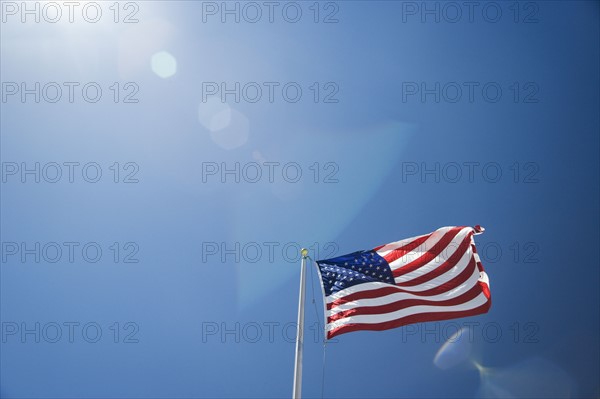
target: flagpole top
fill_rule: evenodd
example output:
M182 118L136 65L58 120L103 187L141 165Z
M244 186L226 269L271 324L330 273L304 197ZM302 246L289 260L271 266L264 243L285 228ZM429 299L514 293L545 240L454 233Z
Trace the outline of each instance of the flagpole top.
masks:
M308 249L304 248L301 249L301 254L302 258L307 258L308 254Z

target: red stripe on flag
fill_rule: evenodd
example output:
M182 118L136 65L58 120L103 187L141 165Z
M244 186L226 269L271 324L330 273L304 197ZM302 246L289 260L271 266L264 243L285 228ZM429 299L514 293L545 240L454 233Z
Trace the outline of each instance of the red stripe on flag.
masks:
M424 249L427 251L417 259L399 268L392 271L394 278L416 270L424 265L428 263L440 254L448 245L453 239L463 228L461 227L455 227L447 232L430 250Z
M327 318L328 323L348 317L361 315L390 313L399 310L414 306L424 305L437 306L450 306L457 305L468 302L478 296L483 291L479 285L475 285L468 291L454 298L442 301L435 301L423 299L407 299L394 302L385 305L368 307L368 306L358 307L337 313Z
M395 249L391 251L383 257L388 263L388 264L410 252L414 250L428 239L432 235L430 234L418 238L415 240L399 248ZM379 247L374 250L376 251L384 246Z
M457 264L465 253L469 248L471 244L471 234L468 234L463 240L459 246L453 254L443 263L439 266L429 272L422 275L409 281L397 283L397 285L405 287L409 287L419 285L438 277L445 273L457 265Z
M457 318L473 316L488 312L491 306L491 299L488 299L488 302L478 307L469 310L452 312L437 312L417 314L398 319L380 323L373 324L363 323L347 324L327 332L327 339L330 339L338 335L354 331L363 330L379 331L396 328L410 324L423 322L447 320Z
M335 307L345 303L352 302L364 299L368 299L380 297L396 293L408 293L419 296L431 296L441 294L459 286L467 280L473 273L475 266L475 259L472 257L469 263L461 273L452 279L440 285L424 291L409 291L396 286L383 287L381 288L353 293L337 299L331 303L327 303L326 308L330 310Z

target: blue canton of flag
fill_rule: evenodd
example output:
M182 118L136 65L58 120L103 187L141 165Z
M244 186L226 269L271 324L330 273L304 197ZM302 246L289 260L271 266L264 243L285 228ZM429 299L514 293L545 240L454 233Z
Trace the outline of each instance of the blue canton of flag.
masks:
M394 278L391 269L385 260L373 250L367 251L360 251L327 260L322 260L317 263L322 277L323 287L327 296L352 286L363 283L372 282L378 282L394 284Z

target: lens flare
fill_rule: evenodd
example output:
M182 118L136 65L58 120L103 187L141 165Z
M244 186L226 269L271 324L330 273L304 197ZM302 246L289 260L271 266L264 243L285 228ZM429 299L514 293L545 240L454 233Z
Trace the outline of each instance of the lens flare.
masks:
M155 74L162 78L168 78L172 76L176 73L177 69L177 62L175 58L169 53L165 51L161 51L153 55L151 59L151 68Z
M468 327L463 327L451 336L439 349L433 361L436 366L441 369L448 369L456 366L466 361L470 356L472 348L472 339L471 329Z
M230 108L231 109L224 110L218 113L212 118L210 131L210 135L213 142L223 149L230 150L240 147L248 141L250 123L249 122L245 115L238 111Z
M135 24L119 34L117 47L118 51L118 66L119 76L123 79L130 79L137 76L143 70L147 68L148 60L161 53L168 44L172 35L173 28L168 22L158 19L151 19L139 24ZM158 57L160 72L165 68L173 68L172 61L168 61L170 54L167 53ZM163 61L167 64L166 67L162 65ZM152 70L158 74L156 70Z
M544 397L565 398L576 396L576 385L570 375L561 368L549 360L541 357L531 357L513 365L502 368L486 368L474 360L473 363L480 373L480 387L477 397L488 398L540 398Z
M339 253L334 241L339 233L345 229L359 211L376 193L382 183L394 169L415 129L414 125L395 121L349 131L310 130L310 132L291 129L286 137L287 146L256 149L252 159L257 160L263 159L279 163L274 173L274 182L269 184L271 190L263 190L264 185L250 184L255 199L265 204L264 210L247 212L242 199L238 199L240 212L236 214L233 241L248 241L249 237L276 235L278 240L273 263L276 267L243 267L238 269L236 276L239 306L241 310L269 296L282 285L297 277L298 267L294 267L300 260L292 246L286 248L286 244L315 243L309 249L315 258L322 259ZM302 178L296 183L291 182L293 167L284 172L284 167L293 161L301 164ZM312 135L318 135L320 144L313 145ZM273 226L265 226L264 220L273 220ZM357 154L361 154L363 162L356 162ZM298 224L298 217L305 218L305 223ZM354 180L363 182L358 190ZM263 183L268 177L268 173L264 172ZM283 226L297 226L290 230ZM368 169L364 167L366 161L369 165ZM307 215L305 209L312 209ZM289 231L283 236L282 231Z

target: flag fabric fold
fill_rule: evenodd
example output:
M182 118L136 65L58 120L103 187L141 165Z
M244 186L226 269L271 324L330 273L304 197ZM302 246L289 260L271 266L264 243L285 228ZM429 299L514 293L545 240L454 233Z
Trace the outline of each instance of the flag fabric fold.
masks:
M364 251L360 251L330 259L316 261L325 298L326 338L330 339L344 333L362 330L385 330L414 323L443 320L477 315L487 312L491 305L489 281L477 253L473 237L483 232L484 228L476 227L443 227L429 234L406 239Z

